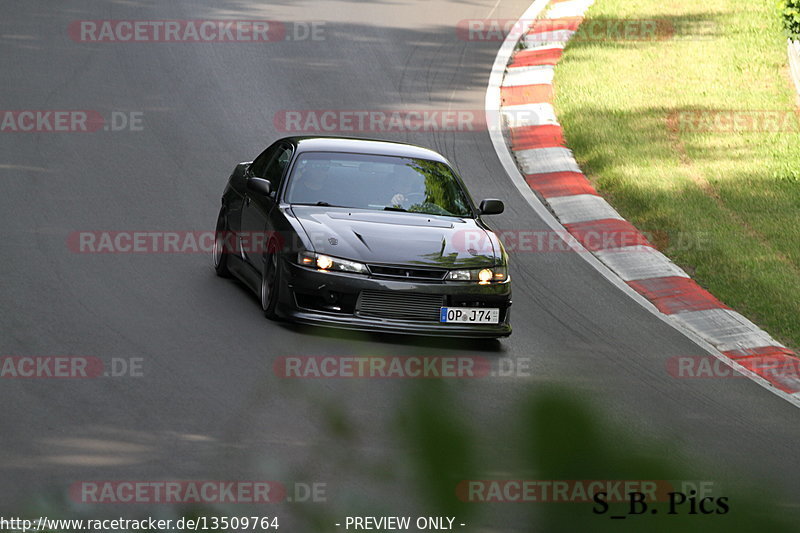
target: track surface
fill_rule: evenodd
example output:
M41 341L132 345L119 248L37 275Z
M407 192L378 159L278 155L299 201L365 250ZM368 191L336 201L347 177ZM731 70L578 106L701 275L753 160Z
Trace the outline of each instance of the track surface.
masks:
M358 472L351 461L403 466L408 450L391 427L410 387L409 381L280 381L272 374L272 360L280 355L464 355L531 360L531 377L479 380L459 385L461 408L482 437L479 457L488 466L510 451L501 431L514 421L515 404L525 393L560 382L640 435L673 442L675 454L692 465L693 478L715 480L732 475L782 494L783 509L796 508L800 479L795 459L800 430L796 408L745 379L676 380L664 370L669 357L703 354L702 349L626 297L572 252L514 254L514 334L499 345L353 334L284 326L263 320L256 298L235 283L217 279L205 254L76 254L67 248L66 237L75 230L212 230L224 182L235 162L251 158L278 136L273 127L274 113L289 109L481 109L490 68L499 43L459 41L453 28L462 18L518 18L527 1L415 2L199 2L75 1L60 5L39 1L4 3L0 32L3 109L88 109L144 112L144 131L80 133L1 133L0 155L3 274L0 284L0 354L26 356L61 354L143 358L144 377L91 380L3 380L0 384L0 502L7 515L45 496L59 498L74 481L98 479L290 479L327 482L329 499L351 514L373 503L390 512L419 508L419 496L387 487ZM325 41L258 44L76 43L68 38L67 25L77 19L225 19L325 21ZM498 197L506 200L506 213L491 220L499 229L546 230L506 178L485 132L415 133L382 136L438 149L458 167L475 198ZM342 447L323 422L332 413L346 420L358 438ZM515 526L511 517L493 523L497 528ZM510 477L535 477L535 473L513 472Z

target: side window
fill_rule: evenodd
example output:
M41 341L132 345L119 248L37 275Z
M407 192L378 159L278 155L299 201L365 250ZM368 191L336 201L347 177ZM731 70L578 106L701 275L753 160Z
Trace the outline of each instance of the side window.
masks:
M275 144L269 147L256 158L250 166L250 170L253 176L263 178L268 164L272 159L277 151L281 148L280 145Z
M293 153L292 147L290 146L282 145L276 155L269 164L266 169L263 177L271 182L272 186L272 190L277 191L280 186L282 178Z

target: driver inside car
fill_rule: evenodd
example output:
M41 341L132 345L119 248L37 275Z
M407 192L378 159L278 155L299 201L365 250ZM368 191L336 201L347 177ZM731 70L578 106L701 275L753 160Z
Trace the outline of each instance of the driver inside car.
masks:
M425 198L425 187L420 175L404 167L397 166L395 169L392 181L392 186L395 193L391 198L389 205L395 207L407 209L413 205L418 204L423 202Z

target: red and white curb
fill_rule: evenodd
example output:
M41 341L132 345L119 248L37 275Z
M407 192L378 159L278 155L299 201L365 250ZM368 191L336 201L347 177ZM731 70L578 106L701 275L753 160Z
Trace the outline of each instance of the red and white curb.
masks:
M553 109L553 75L566 43L576 31L593 0L535 0L503 43L493 66L486 98L487 123L496 152L516 187L543 220L561 235L564 228L579 244L579 253L603 275L656 315L680 330L726 364L800 407L800 377L797 373L799 361L793 353L743 316L724 305L660 252L595 191L564 142L563 132ZM599 233L626 238L610 238L601 243L588 237ZM548 12L538 18L550 2Z

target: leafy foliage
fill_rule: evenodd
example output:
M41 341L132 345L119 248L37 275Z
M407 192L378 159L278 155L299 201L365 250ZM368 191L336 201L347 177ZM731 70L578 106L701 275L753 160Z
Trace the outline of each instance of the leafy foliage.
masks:
M784 26L789 37L793 40L800 40L800 0L779 0L779 8L783 18Z

